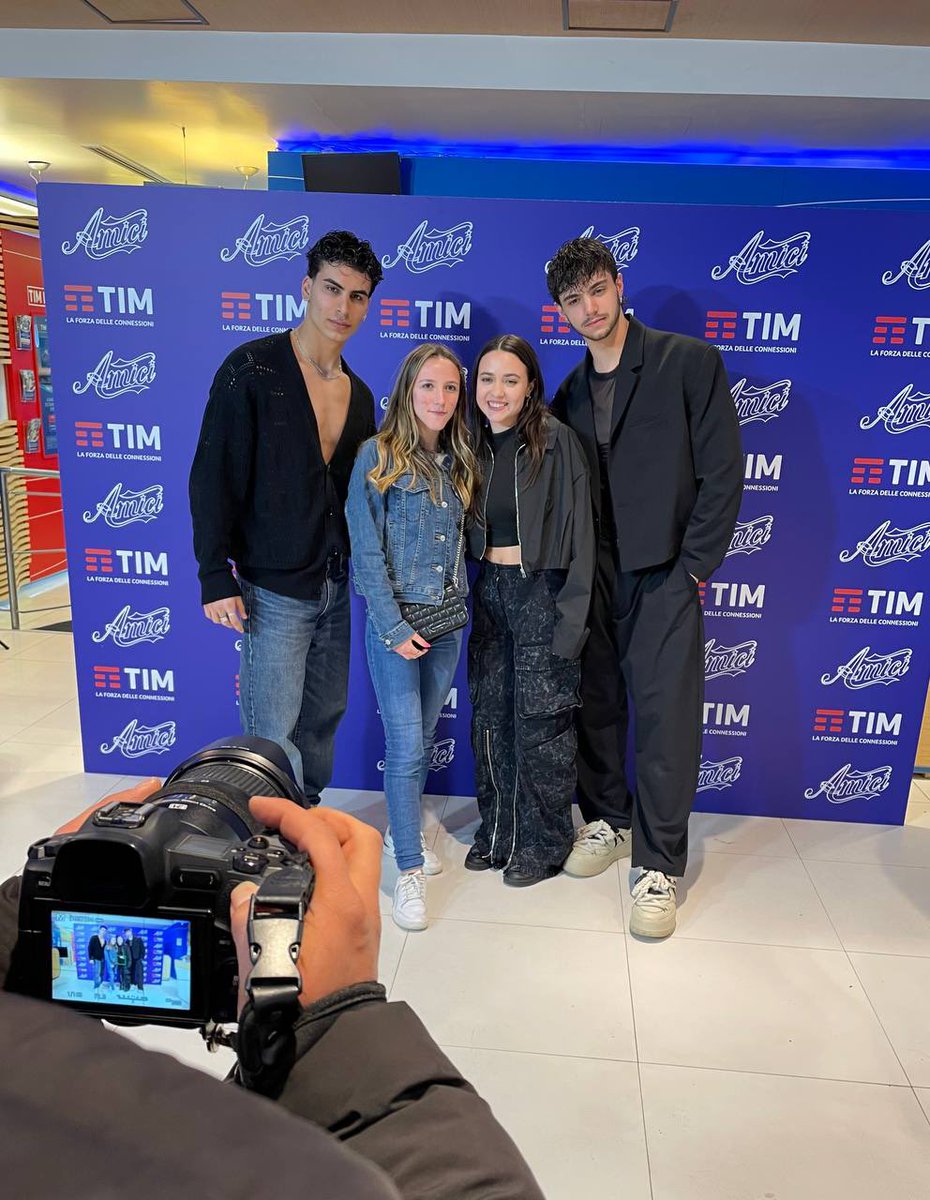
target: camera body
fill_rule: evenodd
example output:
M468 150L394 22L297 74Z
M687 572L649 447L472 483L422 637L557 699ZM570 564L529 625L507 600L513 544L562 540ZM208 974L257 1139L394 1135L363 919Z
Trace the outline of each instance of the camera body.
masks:
M306 857L273 831L262 830L249 812L248 799L255 795L279 795L304 805L283 750L262 738L222 739L184 762L144 804L114 802L95 810L78 831L44 839L30 847L22 879L18 937L12 973L16 990L123 1024L155 1023L187 1027L236 1021L239 983L236 951L230 930L229 901L233 887L242 882L257 883L283 867L306 864Z

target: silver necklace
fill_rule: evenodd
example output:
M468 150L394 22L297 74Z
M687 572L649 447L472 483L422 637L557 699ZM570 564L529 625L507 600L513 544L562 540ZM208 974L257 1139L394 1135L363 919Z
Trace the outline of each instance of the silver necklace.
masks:
M295 344L299 352L300 357L304 358L316 371L324 381L332 381L344 374L341 364L331 371L324 368L310 355L305 350L300 340L297 330L293 328L292 332L294 337Z

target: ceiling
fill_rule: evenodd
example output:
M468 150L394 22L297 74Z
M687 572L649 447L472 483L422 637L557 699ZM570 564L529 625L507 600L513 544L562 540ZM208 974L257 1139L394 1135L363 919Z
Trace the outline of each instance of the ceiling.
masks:
M560 0L359 0L340 6L308 0L280 0L262 7L249 0L194 0L211 25L204 29L113 29L82 0L43 0L41 7L0 0L0 191L33 192L26 161L51 162L45 179L137 184L138 177L85 149L93 143L110 147L174 182L241 187L238 164L259 167L251 187L266 186L266 154L281 140L375 136L452 142L598 146L622 150L726 146L760 153L787 148L867 153L874 150L930 152L930 38L930 0L680 0L669 36L565 33ZM183 0L93 0L103 10L157 18L186 10ZM570 0L575 18L605 21L625 0ZM668 0L636 0L623 10L643 18L654 3L668 8ZM255 11L262 12L262 30L254 33Z
M497 34L564 36L562 0L354 0L341 4L311 0L276 0L269 4L257 4L252 0L191 0L211 31L296 32L363 32ZM895 45L930 45L930 5L924 0L678 0L670 32L659 36L681 38L864 43ZM16 0L0 0L0 27L112 29L103 16L81 0L43 0L39 5ZM669 0L570 0L569 9L575 24L584 24L622 36L637 36L621 30L655 23L654 10L666 11L672 7ZM115 18L137 17L140 22L128 28L144 28L147 20L192 19L184 0L93 0L97 8Z

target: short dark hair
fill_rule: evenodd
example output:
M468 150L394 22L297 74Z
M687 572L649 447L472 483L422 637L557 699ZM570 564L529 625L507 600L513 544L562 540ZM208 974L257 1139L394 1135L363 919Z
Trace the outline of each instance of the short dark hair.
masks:
M615 281L619 275L614 256L605 244L593 238L579 237L566 242L560 247L547 267L547 286L552 299L557 303L568 290L582 285L604 271Z
M368 276L370 280L372 293L383 277L383 271L380 263L369 242L358 238L355 234L344 230L332 230L323 235L307 252L307 276L312 279L316 276L324 262L350 268Z

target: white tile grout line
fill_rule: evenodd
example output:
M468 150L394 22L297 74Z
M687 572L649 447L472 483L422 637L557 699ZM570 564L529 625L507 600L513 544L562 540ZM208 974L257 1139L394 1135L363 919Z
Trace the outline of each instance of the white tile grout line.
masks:
M887 1043L909 1086L919 1110L930 1126L930 1116L924 1108L908 1073L884 1024L868 990L862 980L827 907L807 866L803 859L805 871L835 933L843 948L844 954L863 995L872 1011L878 1025L886 1039ZM786 825L789 838L791 834Z

